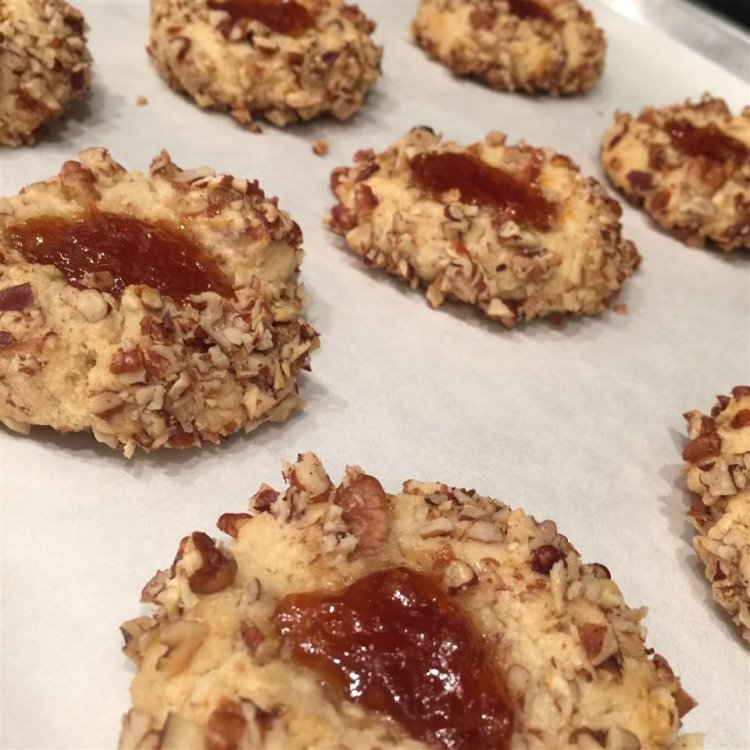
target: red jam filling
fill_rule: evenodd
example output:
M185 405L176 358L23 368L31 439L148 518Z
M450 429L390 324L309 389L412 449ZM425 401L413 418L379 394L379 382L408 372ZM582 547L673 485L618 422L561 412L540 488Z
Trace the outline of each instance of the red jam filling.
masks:
M433 578L402 566L367 575L337 594L311 593L289 595L278 604L274 617L276 628L291 647L292 658L317 672L325 683L342 697L373 710L385 712L400 723L412 737L449 750L503 750L508 747L514 721L503 678L490 659L482 639L465 613Z
M519 18L524 19L538 18L550 20L551 16L547 8L533 0L508 0L511 13Z
M147 285L177 300L207 291L213 291L225 297L233 297L233 290L224 274L187 233L166 223L153 223L118 214L93 212L83 218L72 221L56 217L36 218L11 228L7 234L10 242L29 262L52 265L60 270L70 284L79 288L93 287L119 297L128 285Z
M698 127L685 120L674 120L667 123L666 129L670 136L674 147L687 155L694 157L702 156L710 160L721 163L729 161L741 162L750 158L750 149L743 143L721 132L715 125L711 124L705 127Z
M493 167L470 155L461 153L428 153L417 154L410 162L413 181L420 189L436 198L450 190L459 190L461 202L505 209L513 220L522 225L529 225L541 230L548 229L556 212L555 205L544 197L537 187L523 182L504 170Z
M226 11L234 21L246 18L261 22L274 32L291 36L297 36L314 24L314 17L307 8L294 0L224 0L209 0L208 6L213 9Z

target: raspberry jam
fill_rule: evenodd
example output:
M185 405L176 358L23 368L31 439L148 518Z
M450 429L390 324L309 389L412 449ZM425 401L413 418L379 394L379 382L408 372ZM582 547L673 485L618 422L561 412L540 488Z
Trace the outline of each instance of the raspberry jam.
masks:
M245 18L259 21L275 32L291 36L297 36L314 24L314 17L307 8L294 0L227 0L223 2L219 0L209 0L208 6L212 9L226 11L234 21Z
M128 285L148 285L173 298L180 299L207 291L213 291L225 297L233 297L233 289L223 273L186 232L162 222L153 223L118 214L93 212L83 218L73 221L56 217L47 217L29 220L8 230L8 240L29 262L52 265L60 270L70 284L79 288L93 287L119 297Z
M518 223L544 230L548 229L556 212L555 205L544 197L537 187L523 182L504 170L493 167L473 156L467 154L446 152L440 153L429 152L416 155L410 163L414 185L437 199L448 190L459 190L461 202L504 209L509 213L509 217Z
M317 672L326 684L345 698L373 710L387 713L415 738L449 750L500 750L508 747L514 721L503 678L491 660L481 638L466 614L433 578L401 566L367 575L337 594L305 593L288 596L279 603L273 619L282 637L291 645L292 658Z
M674 147L687 155L695 157L702 156L710 160L722 163L729 161L741 162L750 158L750 149L743 143L725 134L712 124L705 127L698 127L685 120L674 120L667 123L666 129L670 136Z
M551 17L547 8L533 0L508 0L511 14L519 18L524 19L538 18L545 19L550 19Z

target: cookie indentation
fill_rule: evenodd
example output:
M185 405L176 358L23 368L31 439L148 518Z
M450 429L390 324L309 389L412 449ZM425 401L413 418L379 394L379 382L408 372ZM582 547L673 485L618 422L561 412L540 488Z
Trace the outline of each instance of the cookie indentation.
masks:
M126 287L134 285L149 286L170 297L181 300L193 295L213 291L225 298L233 295L232 287L222 272L184 228L173 227L165 222L151 222L109 212L94 212L73 222L53 216L32 219L9 230L8 240L29 262L56 266L71 285L81 289L95 288L119 298Z

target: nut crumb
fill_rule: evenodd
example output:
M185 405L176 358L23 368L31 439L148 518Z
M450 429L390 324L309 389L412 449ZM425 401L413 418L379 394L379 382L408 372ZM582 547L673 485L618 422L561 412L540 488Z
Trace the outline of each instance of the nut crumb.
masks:
M327 140L323 138L315 140L312 146L313 153L319 156L323 156L328 154L329 150L329 146Z
M626 304L621 303L614 306L613 309L616 314L623 316L627 316L629 311Z
M147 97L140 95L136 98L135 102L137 106L142 107L140 106L145 106L149 103Z

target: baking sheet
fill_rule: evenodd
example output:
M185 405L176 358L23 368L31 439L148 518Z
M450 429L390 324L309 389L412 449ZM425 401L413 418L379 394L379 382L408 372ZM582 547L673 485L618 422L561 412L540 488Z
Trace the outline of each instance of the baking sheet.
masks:
M244 510L247 499L263 480L279 487L281 461L314 449L337 481L346 463L359 463L393 491L411 477L473 487L556 522L588 560L607 564L632 606L648 604L649 644L668 658L699 705L685 720L685 730L706 732L708 748L750 748L748 652L730 621L715 607L689 543L692 533L684 515L688 499L680 474L685 409L710 408L714 395L750 379L750 254L691 250L654 228L646 217L625 206L625 235L637 243L645 262L619 299L630 308L627 318L613 313L556 327L541 321L509 332L456 305L432 312L421 294L364 269L320 223L331 202L327 175L361 147L383 148L415 124L426 124L467 143L494 129L569 153L587 173L603 178L597 159L599 139L617 107L631 112L648 103L668 104L709 91L738 108L749 103L746 84L666 37L614 14L599 2L590 3L609 39L605 76L589 96L559 100L495 93L475 82L457 80L410 43L407 29L415 2L362 2L378 23L377 39L386 46L382 79L360 115L344 126L328 120L282 132L268 126L262 135L249 134L224 115L202 112L162 83L145 56L148 7L142 0L77 1L87 18L95 67L94 87L87 101L35 148L2 151L0 195L13 194L28 182L47 177L84 147L104 144L125 167L145 169L162 146L184 167L203 165L258 180L304 228L306 254L302 276L312 301L309 317L322 334L322 345L300 387L309 407L283 426L270 426L198 452L166 452L125 460L85 435L60 436L38 429L33 439L0 433L2 568L2 744L4 748L102 748L115 746L134 668L120 652L119 623L140 613L139 590L157 568L169 565L181 536L199 528L211 532L220 513ZM325 159L312 155L311 143L320 136L328 137L332 151ZM139 94L150 100L145 108L134 105Z

